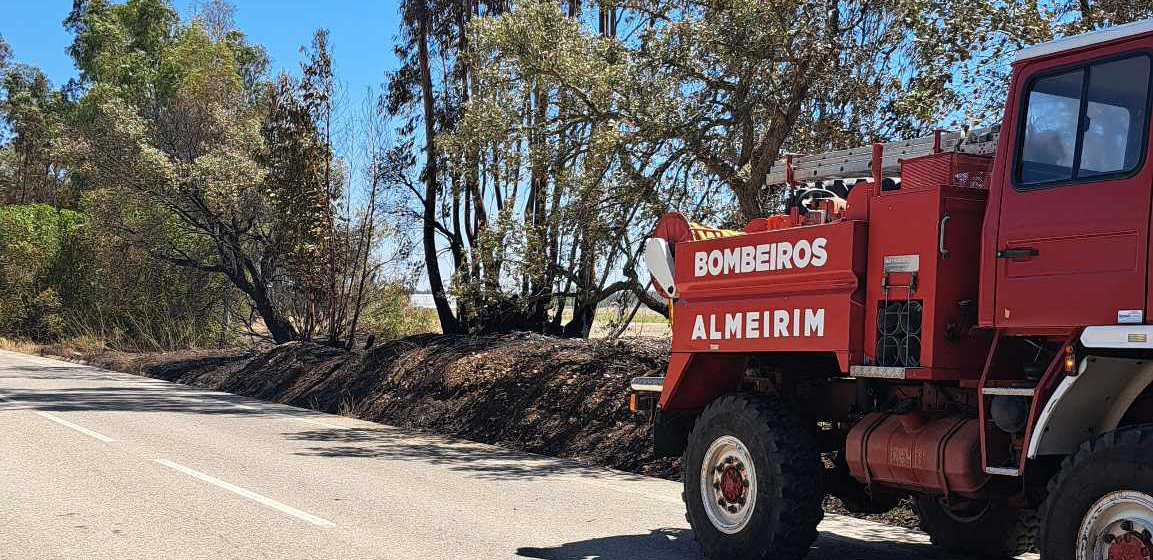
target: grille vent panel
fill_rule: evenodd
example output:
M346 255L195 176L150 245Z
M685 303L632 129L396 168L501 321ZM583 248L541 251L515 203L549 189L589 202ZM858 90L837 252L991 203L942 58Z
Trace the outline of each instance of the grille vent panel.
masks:
M896 367L920 367L923 308L922 300L878 301L876 344L876 365Z

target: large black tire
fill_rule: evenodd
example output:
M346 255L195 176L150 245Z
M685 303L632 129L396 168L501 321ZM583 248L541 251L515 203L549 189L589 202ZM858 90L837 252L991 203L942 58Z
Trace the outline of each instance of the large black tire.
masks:
M962 502L954 499L947 507L941 497L917 496L914 501L914 507L919 517L922 530L929 534L933 544L954 552L985 558L1010 558L1034 550L1040 521L1036 510L1018 508L1001 501L978 501Z
M706 557L716 560L798 560L806 556L817 535L816 527L823 517L821 480L822 466L813 426L808 425L790 406L777 400L758 396L734 395L719 398L706 408L697 421L690 436L682 463L683 495L687 511L687 518ZM737 524L723 531L711 518L705 502L722 489L711 482L701 483L706 455L725 442L732 442L734 438L742 444L752 464L750 469L734 469L742 473L755 472L743 486L755 490L748 501L740 501L740 515L748 515L742 527ZM720 460L723 471L709 466L707 476L725 477L731 475L732 464Z
M1083 443L1075 454L1065 459L1057 475L1049 482L1047 498L1042 507L1044 521L1039 540L1043 560L1073 560L1076 556L1078 533L1086 517L1097 502L1111 493L1122 491L1139 492L1153 497L1153 426L1143 425L1119 429ZM1139 533L1142 529L1138 526L1134 529Z

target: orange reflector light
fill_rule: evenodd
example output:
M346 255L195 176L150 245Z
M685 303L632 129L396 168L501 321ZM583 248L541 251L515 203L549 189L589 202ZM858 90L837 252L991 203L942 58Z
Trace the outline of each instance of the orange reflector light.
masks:
M638 410L638 398L637 393L633 392L635 393L630 393L629 400L629 408L630 412L636 413Z
M1076 361L1073 353L1074 349L1072 345L1067 345L1065 348L1065 354L1063 360L1064 372L1069 375L1075 375L1076 371Z

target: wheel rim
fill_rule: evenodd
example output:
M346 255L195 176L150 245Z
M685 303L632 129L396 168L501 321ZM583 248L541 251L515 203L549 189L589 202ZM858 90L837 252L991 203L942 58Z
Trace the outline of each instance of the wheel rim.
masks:
M745 445L736 437L725 435L714 440L705 453L700 475L702 500L709 520L717 530L727 534L733 534L740 531L748 524L755 507L757 492L756 471L751 455Z
M1096 502L1085 515L1077 535L1077 560L1150 560L1153 556L1153 497L1141 492L1131 491L1117 491L1105 495Z

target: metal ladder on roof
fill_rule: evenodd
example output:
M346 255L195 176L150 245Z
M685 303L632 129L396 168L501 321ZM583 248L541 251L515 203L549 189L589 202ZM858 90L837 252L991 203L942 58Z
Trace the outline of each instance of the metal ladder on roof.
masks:
M791 154L774 162L767 174L766 185L791 185L837 179L855 179L875 176L873 163L878 149L880 149L881 175L899 173L901 160L943 151L955 151L977 155L990 155L995 153L1000 131L1000 124L967 132L939 130L930 135L906 140L888 142L810 155Z

